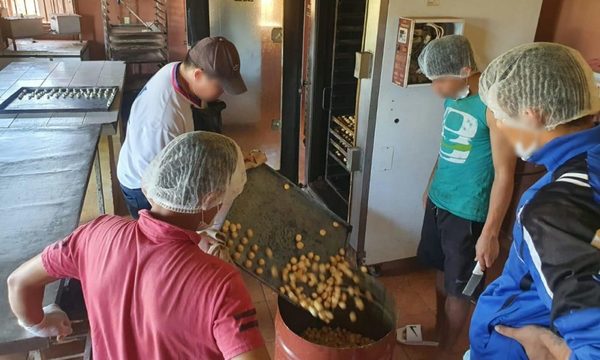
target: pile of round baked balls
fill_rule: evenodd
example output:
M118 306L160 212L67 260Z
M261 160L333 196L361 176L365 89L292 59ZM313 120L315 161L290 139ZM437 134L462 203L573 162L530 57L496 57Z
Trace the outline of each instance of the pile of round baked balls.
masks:
M317 234L295 234L289 241L290 246L296 255L289 258L284 267L278 266L279 262L275 261L273 250L269 247L260 247L254 239L255 233L252 228L243 229L242 224L226 220L221 230L232 258L237 263L260 277L269 276L280 279L279 292L293 303L297 304L306 310L313 316L329 324L334 318L334 310L338 309L344 313L351 322L357 322L359 313L365 310L365 301L374 302L373 295L365 289L358 274L346 259L346 251L341 247L336 254L322 258L315 251L311 251L305 247L305 237L327 237L328 230L321 228ZM333 232L340 228L340 224L334 220L327 229ZM359 271L366 273L368 268L362 266ZM288 190L292 187L286 183L283 189Z
M320 328L308 328L303 332L302 337L306 340L313 343L325 346L339 348L347 348L365 346L374 343L374 340L359 334L354 333L342 328L333 328L327 326Z
M279 289L279 293L306 310L313 316L320 319L326 323L330 323L334 318L334 310L339 309L346 313L351 322L357 322L358 314L365 310L365 301L374 302L373 295L367 290L363 289L360 278L345 257L346 253L344 249L339 249L338 253L326 259L312 251L305 251L302 234L297 234L291 242L295 243L299 256L292 256L283 267L278 267L273 258L274 254L272 249L268 247L262 248L252 240L255 235L253 230L249 228L244 231L241 224L227 220L224 224L222 230L233 259L249 271L253 271L257 276L269 276L282 280ZM367 273L367 268L363 266L360 271ZM336 222L333 227L340 226Z

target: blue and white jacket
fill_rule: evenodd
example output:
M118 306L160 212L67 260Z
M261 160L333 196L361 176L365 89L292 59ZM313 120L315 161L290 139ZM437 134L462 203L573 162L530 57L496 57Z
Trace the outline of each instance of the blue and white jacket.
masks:
M489 285L479 299L470 326L471 359L528 359L520 343L496 333L494 326L499 324L515 327L537 325L549 328L565 340L572 351L571 359L600 359L600 126L592 129L557 138L544 146L531 157L530 161L546 167L548 173L524 193L518 206L512 246L502 274L499 278Z

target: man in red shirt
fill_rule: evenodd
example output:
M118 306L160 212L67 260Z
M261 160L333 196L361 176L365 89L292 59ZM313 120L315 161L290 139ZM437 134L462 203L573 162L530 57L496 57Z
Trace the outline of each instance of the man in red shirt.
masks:
M195 231L208 226L225 198L234 198L241 193L246 180L243 157L239 148L231 139L214 133L192 132L177 137L152 161L143 179L142 186L152 205L151 210L142 210L137 221L116 216L106 215L80 227L65 239L49 246L40 254L19 267L8 279L10 305L20 324L36 336L66 336L72 332L68 317L56 304L42 308L44 286L60 278L71 277L81 281L89 318L94 357L100 359L269 359L258 326L255 309L237 269L219 259L206 254L198 248L199 236Z

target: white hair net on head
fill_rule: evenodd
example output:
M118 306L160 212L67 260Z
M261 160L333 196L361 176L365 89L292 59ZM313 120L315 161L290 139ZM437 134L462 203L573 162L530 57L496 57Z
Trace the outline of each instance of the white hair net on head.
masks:
M419 66L421 71L428 79L433 80L443 77L452 77L465 78L477 70L477 66L474 57L473 51L467 38L461 35L449 35L430 41L421 52L418 59Z
M243 157L239 146L231 139L225 136L213 133L199 131L183 134L173 140L160 152L150 164L142 180L142 186L148 199L152 202L166 209L180 213L198 213L204 210L212 208L220 204L225 200L237 197L242 191L246 181L246 174Z
M482 100L499 120L508 121L519 127L519 118L528 110L539 113L545 122L545 129L551 130L560 125L600 111L600 91L596 86L592 70L578 51L563 45L552 43L531 43L514 48L494 59L481 76L479 83L479 93Z

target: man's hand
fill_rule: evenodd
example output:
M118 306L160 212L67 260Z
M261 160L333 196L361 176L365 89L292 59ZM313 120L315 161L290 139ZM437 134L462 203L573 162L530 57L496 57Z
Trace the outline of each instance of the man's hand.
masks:
M557 336L549 330L542 327L530 325L519 328L514 328L498 325L494 329L502 335L513 339L519 342L524 348L526 353L530 360L544 360L551 359L564 360L569 358L571 351L563 339Z
M426 189L423 194L422 197L423 208L426 209L427 205L428 197L428 189Z
M249 154L245 156L244 161L246 166L246 170L254 168L266 163L267 159L266 154L263 152L259 150L252 150Z
M34 325L27 325L19 321L19 324L30 333L39 337L58 337L59 341L73 332L70 321L66 313L56 304L52 304L43 308L44 316L43 320L39 323Z
M488 232L484 230L477 241L476 246L476 259L479 263L483 271L484 271L492 266L498 256L499 252L499 244L498 235Z

